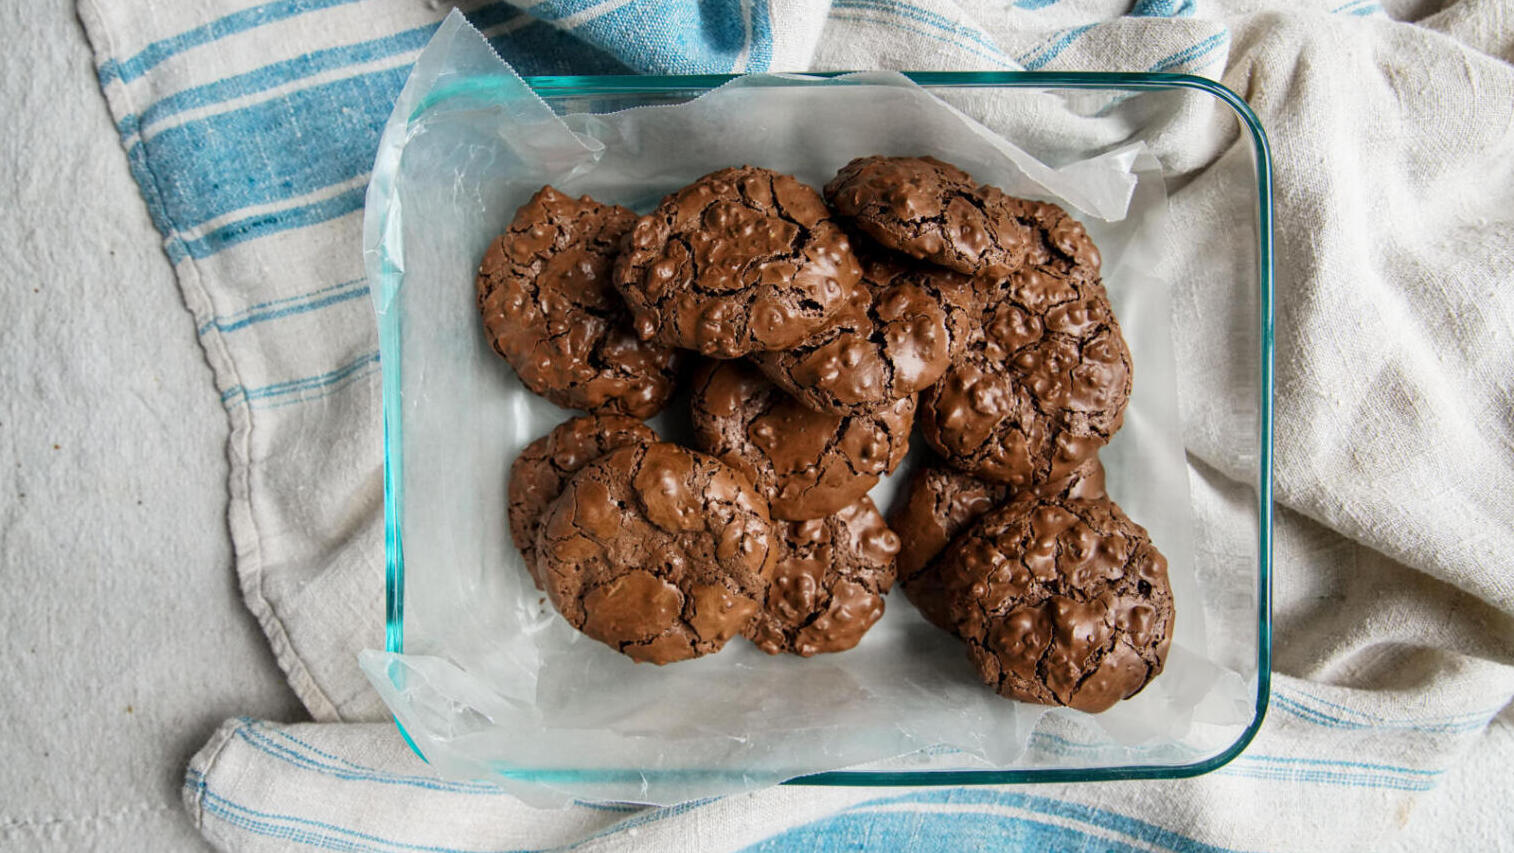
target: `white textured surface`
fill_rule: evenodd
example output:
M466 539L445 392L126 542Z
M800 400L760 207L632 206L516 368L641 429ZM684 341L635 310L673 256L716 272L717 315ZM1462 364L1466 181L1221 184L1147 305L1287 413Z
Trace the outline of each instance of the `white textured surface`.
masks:
M7 761L0 779L0 847L20 849L191 849L198 843L178 814L177 791L185 758L222 717L236 712L283 720L299 713L236 598L225 530L225 425L188 318L126 169L68 3L52 0L43 9L14 3L0 9L11 49L0 58L8 132L0 136L0 187L9 215L0 220L0 584L0 656L0 744ZM1509 613L1290 512L1280 522L1279 671L1344 690L1378 690L1407 707L1433 675L1480 676L1511 661ZM1401 850L1496 849L1509 846L1511 714L1507 709L1485 733L1465 737L1433 792L1366 812L1336 812L1330 820ZM1195 783L1155 783L1141 791L1203 814L1227 795L1253 806L1239 818L1277 824L1280 817L1225 772ZM1490 3L1463 3L1426 24L1509 60L1514 55L1501 27L1473 27L1478 8L1495 18L1499 8ZM555 836L530 822L562 828L556 817L467 802L459 815L544 840ZM355 731L404 773L426 773L383 726ZM797 809L732 799L718 807L762 833L770 812ZM1316 847L1324 826L1289 826L1295 847ZM711 818L700 813L668 829L692 840ZM1324 802L1334 791L1298 781L1294 794ZM1302 97L1276 81L1258 91L1292 102ZM836 792L805 788L798 806L810 807ZM1295 170L1288 190L1307 189L1311 175ZM435 813L398 811L416 828ZM1365 647L1355 640L1366 628L1383 639ZM326 798L314 802L335 813L343 805ZM1483 680L1481 699L1501 696ZM1113 797L1112 785L1086 789ZM1412 623L1429 629L1388 631ZM326 726L334 739L348 729Z
M0 850L171 850L204 848L179 804L184 764L227 716L244 713L280 719L304 718L237 591L226 527L226 421L194 330L109 118L71 0L0 4L0 26L10 46L0 54L0 98L8 128L0 137L0 366L0 751Z

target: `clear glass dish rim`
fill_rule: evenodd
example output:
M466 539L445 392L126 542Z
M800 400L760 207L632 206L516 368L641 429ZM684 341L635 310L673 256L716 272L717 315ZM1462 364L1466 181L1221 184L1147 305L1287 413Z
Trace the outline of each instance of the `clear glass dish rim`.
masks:
M1230 762L1247 747L1263 723L1270 699L1271 637L1273 389L1273 310L1272 167L1269 143L1259 119L1242 97L1216 81L1192 75L1149 72L905 72L899 72L922 87L1150 90L1189 89L1205 92L1229 106L1251 138L1256 166L1260 361L1258 516L1258 608L1257 693L1253 720L1229 747L1206 759L1181 765L1115 765L1098 767L989 770L834 771L796 777L782 784L838 786L934 786L1187 778L1211 772ZM386 575L386 652L403 654L404 566L401 526L402 515L400 393L399 371L386 363L382 372L384 436ZM708 74L700 75L619 75L529 76L523 80L540 96L643 94L707 91L747 75ZM378 318L382 351L399 352L398 316L386 313ZM857 72L839 71L771 75L793 79L796 86L812 79L837 77ZM398 719L393 719L403 738L419 758L428 760Z

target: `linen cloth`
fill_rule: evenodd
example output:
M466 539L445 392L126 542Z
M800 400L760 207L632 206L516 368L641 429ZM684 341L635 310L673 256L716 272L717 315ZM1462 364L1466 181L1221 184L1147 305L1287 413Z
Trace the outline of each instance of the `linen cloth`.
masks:
M536 811L484 784L437 781L384 723L384 711L353 663L358 649L382 645L382 484L376 339L358 252L362 197L378 134L411 63L446 8L401 0L204 0L176 4L79 2L121 140L200 332L231 426L230 526L242 591L296 692L319 723L291 726L231 719L194 760L185 778L186 807L211 842L229 849L516 849L569 845L671 849L1023 846L1106 849L1300 849L1379 847L1458 837L1489 847L1511 838L1508 773L1458 789L1457 812L1484 817L1394 834L1434 801L1441 778L1492 750L1510 759L1514 669L1514 151L1514 17L1497 0L1464 0L1441 8L1356 2L1276 6L1263 2L960 2L869 0L653 3L649 0L467 4L470 19L520 73L711 72L850 68L1156 70L1202 74L1220 80L1251 102L1273 141L1277 219L1276 676L1270 717L1250 750L1218 773L1187 781L942 789L782 788L657 810L587 805ZM1204 179L1204 166L1240 153L1235 132L1190 115L1173 124L1180 151L1173 159L1171 267L1178 327L1200 329L1178 349L1185 401L1223 400L1225 330L1208 321L1200 246L1222 247L1238 216ZM1201 506L1223 507L1242 489L1218 431L1190 437L1190 481Z
M225 420L191 322L114 133L74 0L0 5L0 27L12 47L0 54L0 112L14 119L0 137L0 185L8 214L0 217L0 582L0 755L0 850L51 853L107 848L120 853L194 849L205 845L182 809L183 766L228 715L243 713L290 721L304 716L237 589L226 519Z

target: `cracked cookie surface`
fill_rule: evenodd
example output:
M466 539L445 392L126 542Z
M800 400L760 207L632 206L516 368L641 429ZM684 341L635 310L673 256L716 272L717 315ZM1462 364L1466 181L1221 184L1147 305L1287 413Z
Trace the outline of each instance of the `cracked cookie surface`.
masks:
M566 421L525 447L511 465L507 489L509 526L512 538L537 588L544 589L543 576L537 565L536 538L542 517L548 507L562 492L569 479L585 465L610 451L624 446L656 442L659 438L652 429L633 417L617 415L584 415Z
M945 550L939 560L945 608L983 681L1005 697L1097 713L1139 692L1162 670L1170 646L1174 614L1165 558L1152 544L1146 532L1107 498L1087 500L1027 496L989 512Z
M637 221L616 264L613 280L633 312L635 332L644 340L691 349L715 358L735 358L751 352L789 348L824 327L852 298L862 272L845 235L816 191L792 177L757 167L744 166L717 171L666 197L653 212Z
M630 314L610 281L618 245L635 221L635 214L626 208L601 204L585 196L574 200L549 186L541 189L519 209L509 228L491 244L483 258L476 279L477 301L492 348L506 359L528 389L563 407L646 418L661 410L673 392L678 363L674 349L640 340L630 326Z
M824 188L825 197L839 213L884 246L965 274L1003 276L1024 264L1033 236L1013 199L992 187L979 188L967 172L932 157L893 157L871 156L851 160Z
M764 604L778 553L766 503L742 474L711 457L667 442L620 447L588 463L571 478L560 497L549 508L538 533L537 552L551 602L572 626L636 660L662 664L718 652L729 639L745 630Z
M956 536L978 519L1007 500L1011 493L1008 487L980 479L949 467L932 466L916 469L890 515L887 523L900 535L901 549L897 559L897 575L905 594L928 621L950 632L956 629L946 613L936 558ZM1068 499L1096 499L1105 497L1105 474L1101 462L1096 457L1086 461L1064 479L1036 487L1036 495Z
M980 307L971 278L876 249L860 252L864 272L857 296L831 325L790 349L754 354L753 360L770 380L811 408L843 414L868 412L934 384L965 346L975 327Z
M884 613L884 598L895 578L895 557L900 547L899 537L889 528L871 499L865 496L835 514L806 521L777 524L778 559L766 605L745 633L748 638L769 655L785 652L806 656L852 649Z
M903 398L867 415L840 415L812 410L779 389L746 362L706 362L694 374L691 414L696 440L701 448L748 475L769 502L774 519L806 520L830 515L857 501L905 457L915 409L914 396Z
M980 477L1021 489L1062 478L1097 452L1121 426L1132 383L1130 353L1097 272L1098 254L1080 225L1054 204L1023 202L1027 215L1037 225L1035 246L1026 266L999 280L979 278L978 289L986 304L978 329L962 354L939 380L920 395L922 435L951 465Z

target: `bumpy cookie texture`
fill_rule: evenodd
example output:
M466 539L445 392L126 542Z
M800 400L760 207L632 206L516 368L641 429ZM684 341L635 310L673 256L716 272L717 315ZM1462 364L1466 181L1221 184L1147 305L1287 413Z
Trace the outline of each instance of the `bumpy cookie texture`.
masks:
M986 481L947 467L923 467L915 471L889 518L889 526L899 533L902 545L897 560L898 577L907 597L930 622L948 631L956 630L945 609L940 578L941 567L934 560L955 537L978 519L1007 500L1011 491L1006 486ZM1066 499L1098 499L1106 496L1104 468L1096 457L1082 464L1069 477L1037 487L1034 492L1038 496Z
M946 608L983 680L1005 697L1098 713L1142 690L1163 668L1172 635L1174 611L1165 558L1153 546L1147 534L1108 499L1082 500L1029 496L993 510L949 546L940 559Z
M634 327L642 339L692 349L714 358L734 358L751 352L789 348L824 327L852 299L862 272L846 235L834 221L819 194L792 177L761 168L747 166L716 171L664 199L658 208L636 223L615 266L615 283L634 313Z
M1132 383L1131 357L1097 273L1098 254L1080 226L1055 205L1024 201L1026 216L1037 225L1037 239L1029 265L1000 280L978 280L986 306L978 333L944 376L921 395L922 434L953 467L1020 489L1063 478L1096 453L1121 426Z
M1096 246L1081 223L1057 204L1010 197L991 187L983 187L982 193L995 198L995 202L1012 208L1013 214L1032 229L1034 237L1029 244L1025 264L1053 274L1064 276L1097 277L1100 273L1102 258Z
M884 246L965 274L1002 276L1024 264L1033 236L1009 197L989 186L980 191L970 175L958 168L931 157L870 157L857 158L841 169L824 190L826 199L845 217Z
M766 504L744 476L711 457L668 443L630 445L601 456L578 471L544 517L537 542L538 557L552 603L574 627L636 660L662 664L718 652L730 638L743 632L763 606L778 553Z
M915 397L906 397L867 415L847 416L815 411L781 391L747 363L731 361L705 363L694 375L691 417L698 446L749 476L769 502L774 519L809 520L833 514L864 496L883 474L893 471L906 455L915 409Z
M647 426L635 418L616 415L585 415L566 421L527 446L511 465L508 484L508 518L511 535L537 588L545 589L542 575L537 565L536 539L542 517L549 504L560 495L571 476L591 461L617 448L635 444L657 442L658 436Z
M924 467L916 470L906 487L902 500L897 501L888 519L890 525L900 536L902 545L897 560L897 576L904 593L927 620L949 632L956 630L946 610L938 574L933 561L958 533L1003 501L1007 488L946 467Z
M635 222L635 214L626 208L600 204L587 197L574 199L546 186L519 209L510 227L487 249L476 279L477 300L492 347L510 363L526 387L560 406L646 418L663 408L674 389L678 361L672 348L640 341L630 327L630 315L611 283L612 267L619 243Z
M876 251L863 255L863 280L857 299L837 316L836 323L790 349L757 354L753 360L770 380L811 408L843 414L865 413L917 392L935 382L962 351L973 332L980 308L971 278Z
M832 516L778 525L777 539L780 554L766 605L745 635L768 654L788 652L807 657L815 654L842 651L853 648L884 613L884 596L891 588L895 575L894 561L900 547L899 537L890 529L872 501L866 496Z

